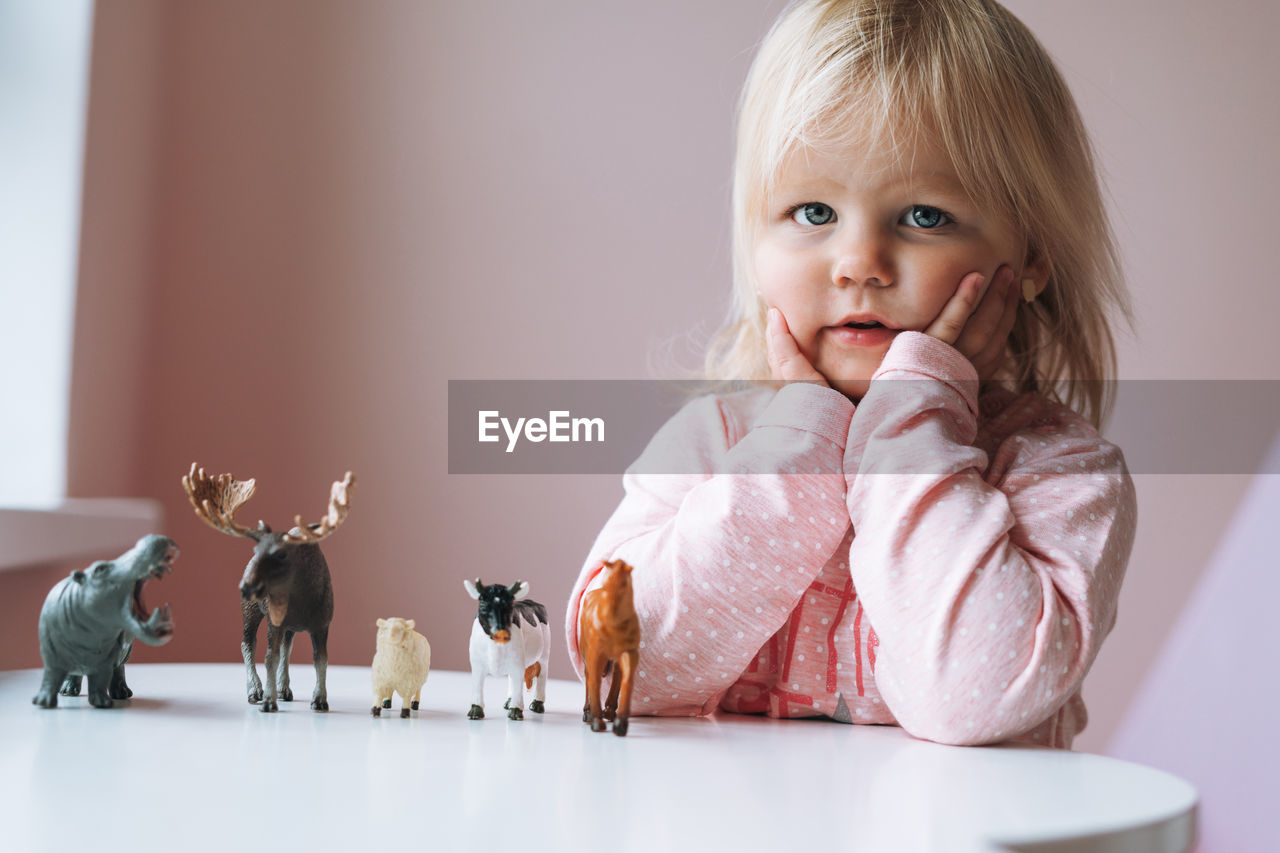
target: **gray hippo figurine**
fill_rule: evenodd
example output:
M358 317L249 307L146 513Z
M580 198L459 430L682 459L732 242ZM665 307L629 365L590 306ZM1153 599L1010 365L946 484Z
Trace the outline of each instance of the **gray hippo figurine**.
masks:
M141 595L146 582L170 572L178 553L175 542L164 536L148 535L116 560L95 562L87 570L77 570L54 586L44 602L39 621L39 638L44 667L42 684L32 703L45 708L55 708L60 686L67 694L79 694L79 676L88 676L89 704L99 708L111 708L114 699L128 699L132 694L125 681L124 666L129 657L135 637L150 645L160 646L171 640L174 628L168 603L148 614Z

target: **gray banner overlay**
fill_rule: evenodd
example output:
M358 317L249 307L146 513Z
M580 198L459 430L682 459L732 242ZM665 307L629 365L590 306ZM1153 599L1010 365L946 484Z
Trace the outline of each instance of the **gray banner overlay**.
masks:
M448 469L450 474L565 474L620 475L637 461L659 428L683 406L710 391L707 382L628 380L450 380L448 384ZM1280 455L1267 452L1280 435L1280 380L1126 380L1115 382L1116 407L1103 436L1120 447L1133 474L1182 474L1225 475L1280 474ZM647 456L643 474L696 474L689 455L677 448L669 454ZM926 405L927 382L896 381L889 389ZM879 458L873 468L896 473L933 473L903 460ZM779 454L787 454L793 437L785 430L771 430L756 437L778 441ZM739 383L733 387L744 394L767 386L763 383ZM772 470L733 473L777 473Z

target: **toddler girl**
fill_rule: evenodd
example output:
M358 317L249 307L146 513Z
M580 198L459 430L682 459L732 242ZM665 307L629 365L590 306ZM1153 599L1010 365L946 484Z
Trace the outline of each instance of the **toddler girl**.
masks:
M667 423L624 477L625 497L594 543L570 599L566 629L571 657L581 673L576 633L581 598L607 559L629 562L643 638L632 706L636 714L760 713L901 726L914 736L956 745L1015 740L1066 748L1087 722L1080 686L1110 628L1135 527L1134 491L1120 452L1096 432L1109 406L1114 357L1108 315L1129 312L1088 142L1072 98L1044 50L1018 20L992 0L804 0L785 10L755 57L741 104L734 191L735 319L708 356L712 377L771 380L693 400Z

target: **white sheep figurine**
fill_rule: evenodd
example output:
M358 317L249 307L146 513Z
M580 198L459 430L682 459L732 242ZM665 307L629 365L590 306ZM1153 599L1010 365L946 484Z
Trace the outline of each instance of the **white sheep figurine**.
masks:
M430 646L425 637L414 631L415 621L398 618L377 619L377 647L372 666L372 678L374 701L372 716L380 716L382 708L391 709L393 693L399 693L402 701L401 718L410 717L410 709L418 711L421 689L427 679L430 667Z

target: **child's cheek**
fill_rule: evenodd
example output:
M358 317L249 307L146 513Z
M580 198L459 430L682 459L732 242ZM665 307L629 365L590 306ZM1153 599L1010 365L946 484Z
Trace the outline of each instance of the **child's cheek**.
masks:
M815 293L813 283L814 274L800 254L768 241L760 241L754 253L755 275L761 297L769 305L777 308L782 312L793 335L797 340L811 332L814 315L818 309L819 294Z
M782 308L779 302L787 298L788 262L787 254L768 241L759 242L753 255L755 276L762 298L770 305Z
M956 293L963 278L975 270L987 275L988 262L984 258L963 256L936 260L932 263L919 264L911 272L910 280L915 284L912 288L913 326L923 328L937 318Z

